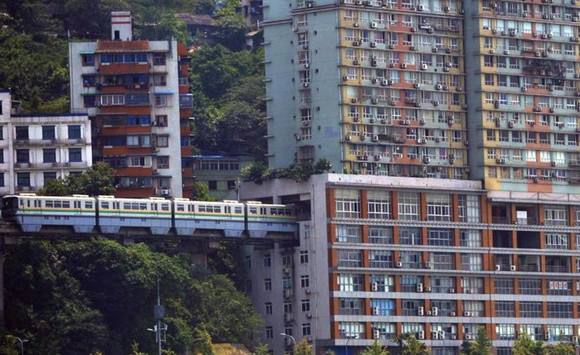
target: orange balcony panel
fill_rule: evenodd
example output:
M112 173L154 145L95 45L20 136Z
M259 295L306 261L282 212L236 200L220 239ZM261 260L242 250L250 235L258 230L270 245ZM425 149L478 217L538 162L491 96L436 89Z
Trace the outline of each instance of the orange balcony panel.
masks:
M115 193L115 196L121 198L143 198L150 197L155 195L155 189L152 187L141 187L143 188L135 187L130 188L118 188Z
M151 106L104 106L99 109L99 114L103 115L104 114L115 114L136 115L151 115Z
M187 146L185 147L181 147L181 155L184 156L191 156L192 154L192 148L191 146Z
M115 176L153 176L153 169L151 168L139 167L129 167L125 168L119 168L115 169Z
M118 146L113 147L103 147L103 156L118 156L139 155L152 155L154 152L153 148L149 147L136 147Z
M99 53L111 53L122 52L120 53L129 52L147 52L149 49L149 42L145 40L125 41L102 40L98 40L96 52Z
M193 115L193 109L191 108L181 108L180 111L180 118L183 119L187 119Z
M552 184L552 182L544 180L539 179L537 182L529 182L527 186L529 192L549 193L553 191Z
M177 51L179 56L187 56L188 54L188 50L184 43L180 42L178 42Z
M179 85L179 93L182 94L189 93L190 91L190 89L189 85Z
M119 135L136 134L144 134L151 133L151 126L122 126L120 127L105 127L101 130L100 135L105 136Z
M100 65L96 70L101 74L123 74L127 73L136 74L145 74L149 72L150 66L149 64L141 63L114 63L106 65Z
M193 177L193 170L191 169L182 169L182 176L185 177Z
M549 95L549 91L547 89L532 86L527 89L527 93L530 94Z

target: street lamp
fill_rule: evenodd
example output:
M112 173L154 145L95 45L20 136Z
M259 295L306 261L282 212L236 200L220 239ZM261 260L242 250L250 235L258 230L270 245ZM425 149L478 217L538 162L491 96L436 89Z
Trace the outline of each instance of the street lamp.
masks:
M18 341L21 355L24 355L24 343L26 343L30 341L27 339L22 339L18 337L13 337Z
M293 352L296 345L296 339L291 335L284 333L280 333L281 336L288 338L291 340L293 347L292 345Z

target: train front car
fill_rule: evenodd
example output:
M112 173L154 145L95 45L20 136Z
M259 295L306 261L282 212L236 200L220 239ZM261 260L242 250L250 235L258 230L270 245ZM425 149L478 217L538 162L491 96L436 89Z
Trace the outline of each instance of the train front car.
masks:
M263 238L268 234L285 233L296 233L297 229L295 212L293 208L283 205L267 204L263 204L258 201L246 201L247 225L247 229L248 233L251 238Z
M5 214L19 225L23 232L40 232L42 228L48 231L50 229L55 230L62 227L71 228L77 233L91 233L94 229L96 225L96 220L95 199L86 195L76 195L63 197L59 196L38 196L34 194L21 194L5 197L3 209L3 215Z
M244 230L244 208L243 204L236 201L210 202L200 201L193 201L186 199L174 199L175 228L176 233L181 236L192 236L198 231L208 230L215 231L221 231L225 237L240 237Z
M13 222L16 221L16 215L18 211L18 196L14 195L7 195L2 198L2 218L7 221Z
M121 198L116 198L113 196L99 196L97 200L99 211L99 226L102 233L107 234L118 234L122 229L128 232L146 229L153 235L167 235L172 227L172 222L171 201L163 198L153 197L145 199Z

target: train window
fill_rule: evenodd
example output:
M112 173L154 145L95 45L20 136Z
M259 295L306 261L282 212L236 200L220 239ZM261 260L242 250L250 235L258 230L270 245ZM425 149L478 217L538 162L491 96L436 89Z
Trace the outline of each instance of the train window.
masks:
M118 202L114 202L113 204L113 208L116 209L120 209L120 203Z
M147 210L148 208L147 209L147 204L145 203L140 203L139 205L139 209L142 210Z
M36 200L34 202L34 207L40 207L40 201Z
M224 212L228 214L231 214L231 206L224 206Z
M157 209L157 204L155 203L151 203L151 209L152 211L156 211Z
M267 212L266 208L262 208L264 207L260 208L260 214L263 215L267 215Z
M131 203L124 203L123 206L124 209L131 209Z
M62 208L70 208L70 201L62 201Z
M169 211L169 204L165 203L163 204L161 204L161 210L164 211Z
M184 205L182 204L177 204L176 207L177 211L185 211Z
M50 200L46 200L45 203L45 207L48 208L53 208L53 201Z
M30 200L27 200L27 207L30 207Z
M90 201L86 201L85 204L85 208L88 209L92 209L93 207L93 203Z
M250 207L249 209L249 213L252 214L257 214L257 208L255 207Z
M237 214L241 214L242 212L242 208L238 206L239 207L235 207L234 212Z
M109 202L101 202L101 208L108 209L109 209Z
M188 210L189 212L193 212L193 205L188 205Z

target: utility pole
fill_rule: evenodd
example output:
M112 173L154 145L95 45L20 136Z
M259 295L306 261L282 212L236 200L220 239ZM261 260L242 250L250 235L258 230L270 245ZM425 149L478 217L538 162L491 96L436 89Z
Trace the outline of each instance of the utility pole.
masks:
M162 344L165 340L165 333L167 330L167 324L163 323L162 320L164 318L165 312L164 306L161 305L160 300L160 292L159 279L157 279L157 303L154 307L154 312L155 324L153 328L148 328L147 330L155 333L155 337L158 349L158 355L162 355Z

